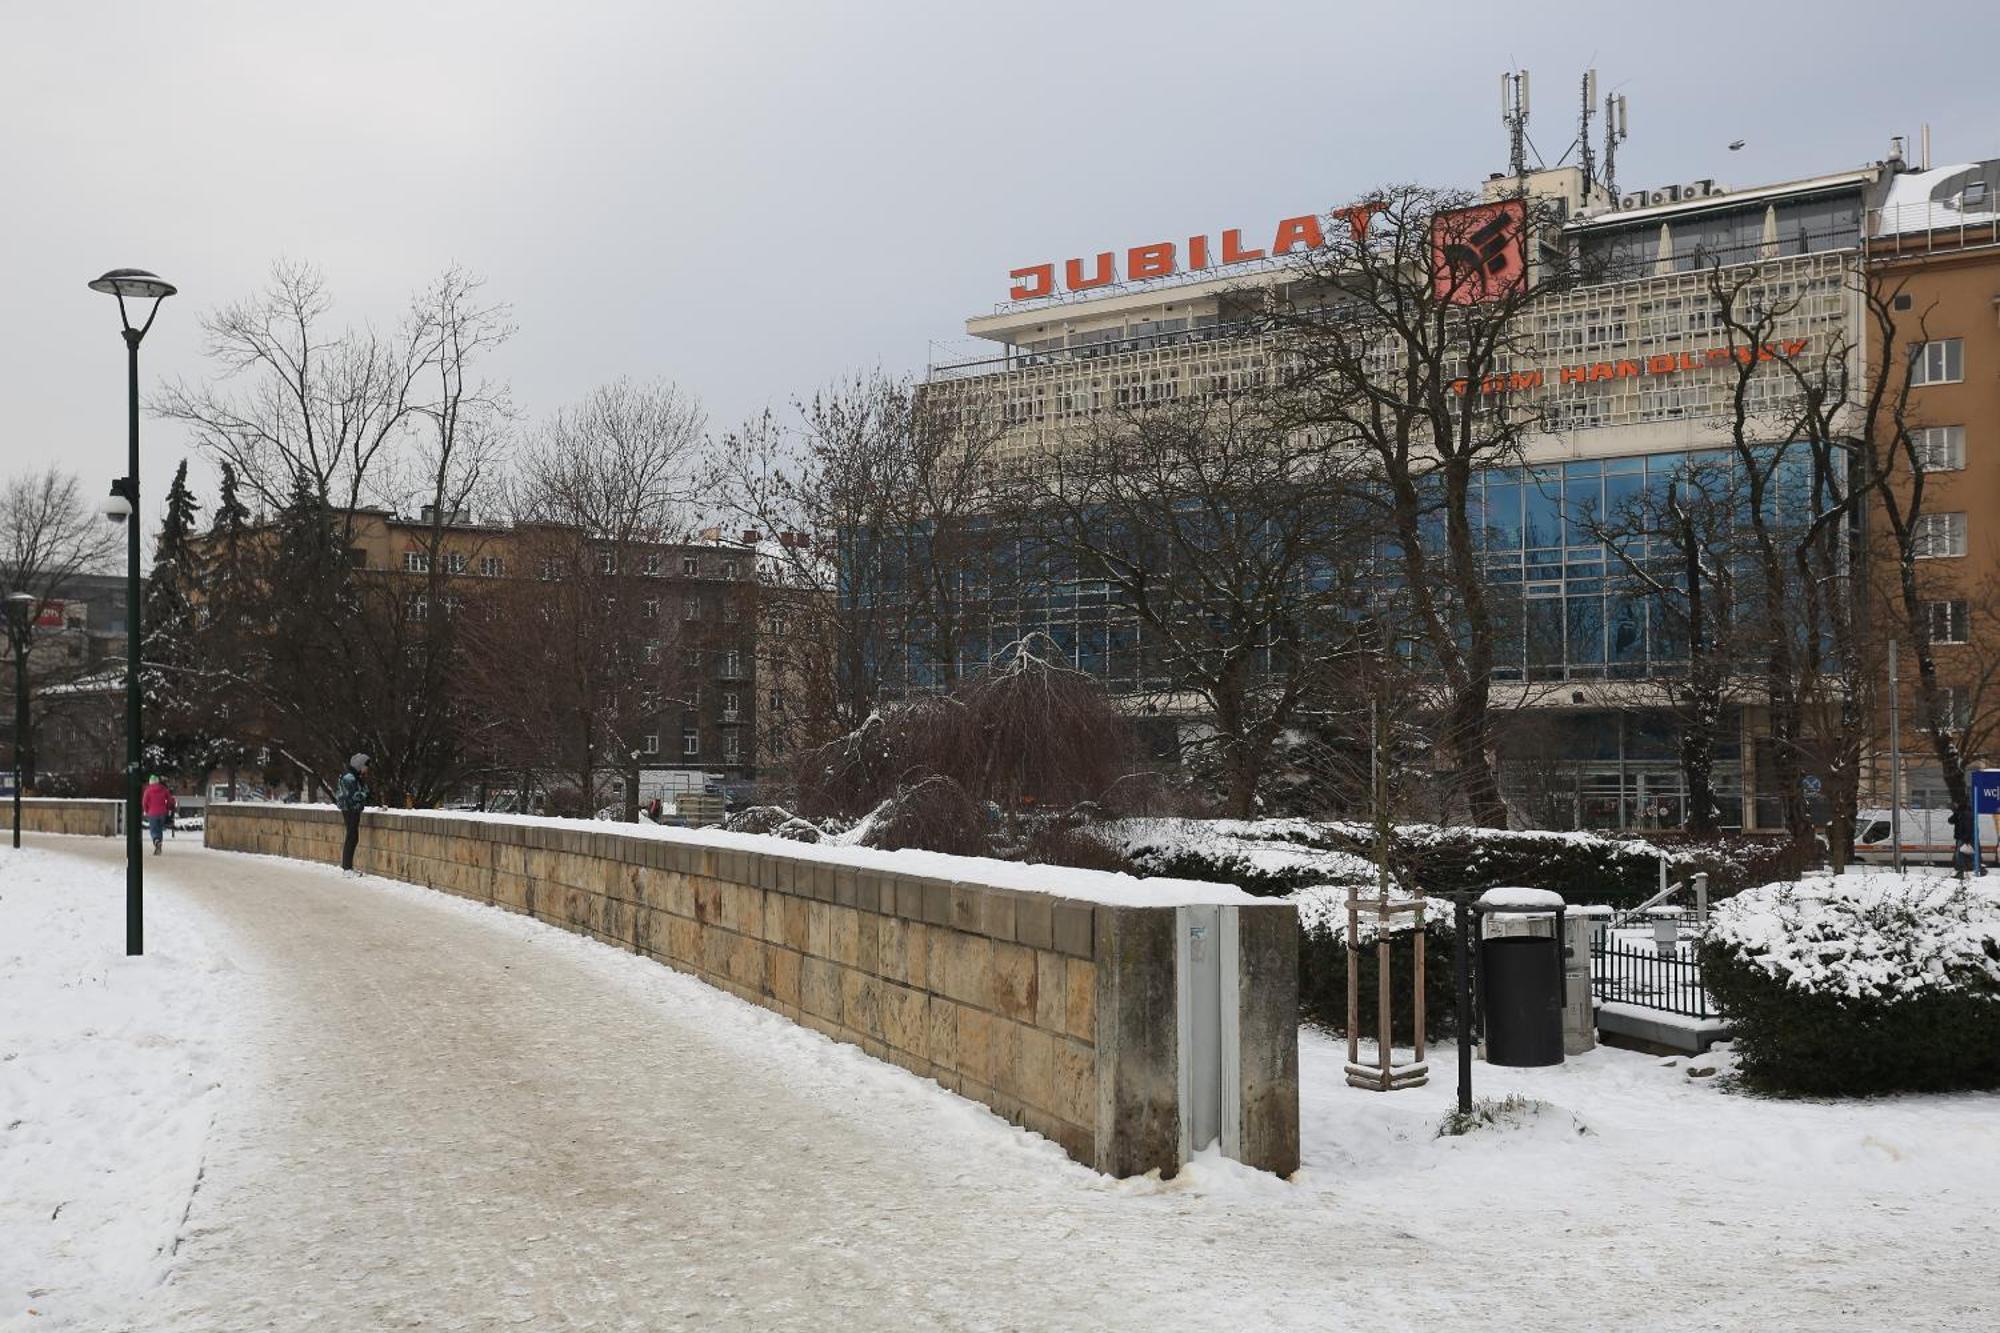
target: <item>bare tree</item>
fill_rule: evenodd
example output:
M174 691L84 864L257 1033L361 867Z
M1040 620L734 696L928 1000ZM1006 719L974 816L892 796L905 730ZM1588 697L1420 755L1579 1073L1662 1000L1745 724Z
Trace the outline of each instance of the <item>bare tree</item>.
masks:
M24 593L33 598L37 612L63 600L77 576L103 568L122 545L121 534L102 521L84 500L76 477L52 466L41 471L13 475L0 488L0 577L7 593ZM37 763L33 732L43 709L31 698L27 733L14 737L24 786L35 785ZM60 684L95 666L86 658L62 664L43 664L39 672L29 666L30 688ZM38 613L21 633L21 647L32 658L36 641L45 636ZM10 677L15 667L15 654L9 651L5 660Z
M413 407L412 394L437 344L403 335L384 336L370 329L330 329L334 301L321 272L311 264L283 261L274 265L267 290L203 316L206 356L220 368L217 379L201 383L174 382L154 397L149 406L156 415L186 424L199 448L234 467L243 486L272 512L290 501L293 478L302 476L336 513L347 513L373 497L376 467L403 437Z
M1292 422L1359 452L1373 469L1373 494L1393 544L1400 588L1416 621L1426 659L1440 680L1440 750L1455 770L1467 812L1478 824L1505 825L1506 813L1494 769L1491 683L1504 616L1492 601L1472 519L1471 493L1481 470L1518 461L1524 440L1541 426L1530 394L1505 392L1517 367L1528 364L1524 315L1571 284L1571 276L1554 268L1528 279L1536 238L1547 222L1528 199L1482 204L1469 194L1400 185L1376 192L1358 209L1328 219L1324 246L1310 253L1288 295L1262 317L1279 344L1277 399Z
M513 580L487 603L474 628L471 668L483 712L515 730L511 767L524 768L536 757L568 774L585 803L597 801L602 770L625 771L643 726L667 711L689 709L701 671L685 665L685 653L707 651L689 640L688 623L708 620L657 605L662 544L685 539L693 508L704 418L696 401L670 384L639 385L623 380L599 388L581 403L558 412L528 441L511 489ZM669 615L646 615L648 602Z
M996 576L992 558L1002 539L993 522L990 487L995 424L918 395L909 382L872 373L841 382L797 405L794 423L766 413L718 442L714 486L741 522L777 539L764 553L765 577L789 629L768 642L767 676L794 691L785 713L797 743L818 746L861 725L885 692L947 687L992 649L984 619Z
M1158 408L1110 422L1012 480L1013 522L1040 542L1021 562L1032 567L1022 591L1058 597L1098 583L1111 591L1107 616L1132 622L1132 662L1105 664L1114 675L1132 674L1170 709L1198 700L1213 727L1197 741L1223 772L1227 809L1239 818L1253 814L1259 778L1269 769L1277 742L1313 707L1323 705L1364 645L1371 602L1364 587L1369 529L1361 523L1351 451L1318 446L1270 420L1252 398L1223 396L1185 407Z

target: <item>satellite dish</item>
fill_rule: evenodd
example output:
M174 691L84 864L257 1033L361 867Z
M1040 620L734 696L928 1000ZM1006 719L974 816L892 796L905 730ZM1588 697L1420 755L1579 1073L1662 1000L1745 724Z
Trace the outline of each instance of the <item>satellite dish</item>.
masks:
M1732 152L1741 150L1745 145L1747 140L1739 139L1731 142L1728 146L1728 150Z

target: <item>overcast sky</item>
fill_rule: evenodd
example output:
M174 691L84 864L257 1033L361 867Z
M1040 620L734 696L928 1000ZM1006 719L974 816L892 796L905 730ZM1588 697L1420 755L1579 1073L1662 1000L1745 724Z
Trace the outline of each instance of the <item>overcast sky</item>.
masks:
M1512 64L1533 71L1532 140L1552 162L1574 138L1577 76L1590 63L1631 102L1619 181L1627 189L1706 176L1740 186L1845 168L1883 156L1891 135L1933 125L1935 162L2000 155L1993 64L2000 28L1993 0L1935 0L1914 9L1826 0L1807 5L1217 3L673 3L668 0L446 3L38 3L0 2L0 265L0 473L54 460L81 473L93 495L123 468L123 367L114 306L83 283L111 266L150 267L180 286L144 347L146 380L202 374L198 314L257 289L281 255L322 265L347 320L390 326L409 295L454 261L479 272L514 309L520 332L492 366L534 417L617 375L673 378L723 427L859 367L915 372L963 351L963 320L1004 298L1009 267L1328 209L1388 180L1469 186L1506 163L1497 76ZM148 512L187 445L176 426L147 424Z

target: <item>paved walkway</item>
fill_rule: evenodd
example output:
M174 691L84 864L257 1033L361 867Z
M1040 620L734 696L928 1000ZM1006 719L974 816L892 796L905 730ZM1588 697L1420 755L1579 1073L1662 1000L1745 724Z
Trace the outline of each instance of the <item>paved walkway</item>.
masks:
M344 881L326 867L206 851L183 840L148 865L154 901L200 912L227 963L245 973L239 1090L213 1136L171 1273L136 1327L176 1330L815 1328L1139 1329L1304 1327L1964 1327L1991 1323L1991 1193L1997 1157L1990 1099L1821 1106L1706 1094L1648 1060L1613 1053L1522 1076L1535 1094L1592 1107L1593 1134L1579 1139L1564 1112L1541 1131L1478 1141L1433 1139L1443 1085L1402 1101L1309 1088L1306 1184L1205 1167L1195 1183L1107 1182L973 1105L649 962L483 907L381 880ZM112 866L117 844L38 839Z
M810 1327L976 1327L1235 1326L1297 1293L1267 1286L1286 1265L1270 1254L1245 1273L1242 1254L1215 1257L1218 1241L1258 1249L1254 1234L1217 1234L1211 1201L1111 1187L976 1108L647 962L435 894L268 859L206 852L183 843L148 864L154 893L180 893L228 924L227 950L259 999L246 1033L260 1089L242 1122L219 1127L174 1273L148 1326L211 1329ZM91 855L114 861L120 849L77 841Z

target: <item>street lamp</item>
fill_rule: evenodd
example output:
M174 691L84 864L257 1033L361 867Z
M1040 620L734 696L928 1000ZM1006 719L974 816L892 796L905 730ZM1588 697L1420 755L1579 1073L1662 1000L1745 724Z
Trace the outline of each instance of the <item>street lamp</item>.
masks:
M35 599L30 593L15 591L4 599L8 634L14 657L16 693L13 756L13 823L12 844L17 850L21 844L23 766L22 750L27 741L28 709L27 660Z
M113 522L127 522L128 581L127 598L127 808L126 812L127 892L127 955L143 954L143 864L141 833L142 740L139 666L141 657L139 475L139 347L157 315L161 300L176 293L177 288L152 273L137 269L114 269L88 284L90 289L117 297L128 355L128 474L112 486L112 498L104 504L104 514ZM126 305L127 298L154 302L143 324L134 329Z

